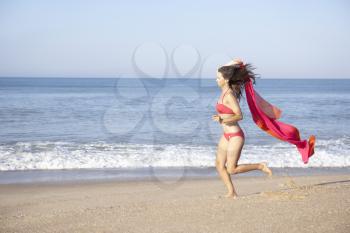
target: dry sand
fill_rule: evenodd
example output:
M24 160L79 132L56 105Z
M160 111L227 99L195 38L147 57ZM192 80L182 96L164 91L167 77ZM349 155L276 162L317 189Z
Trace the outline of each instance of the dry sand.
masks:
M234 200L223 197L226 191L220 178L200 180L168 181L134 181L122 182L118 181L59 183L48 183L0 185L0 232L143 232L286 232L350 232L350 174L343 175L311 176L275 176L270 179L266 177L233 177L234 184L240 197Z

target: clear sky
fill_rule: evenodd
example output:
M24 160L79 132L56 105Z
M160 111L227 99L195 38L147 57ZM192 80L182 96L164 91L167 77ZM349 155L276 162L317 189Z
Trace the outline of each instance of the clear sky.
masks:
M192 70L191 77L212 78L215 74L216 67L225 63L231 58L239 57L255 66L256 72L263 78L350 78L350 0L337 0L249 1L186 1L136 0L114 1L62 0L52 1L22 0L0 0L0 77L139 77L141 70L151 76L161 77L168 66L170 72L165 74L170 77L178 77L176 69L183 75Z

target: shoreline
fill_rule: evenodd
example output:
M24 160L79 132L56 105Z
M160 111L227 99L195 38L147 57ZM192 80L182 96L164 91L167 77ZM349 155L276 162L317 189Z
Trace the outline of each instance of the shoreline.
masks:
M48 183L89 182L98 181L102 182L107 181L144 181L161 180L159 181L174 180L201 179L214 179L218 177L218 175L215 167L197 168L199 167L165 168L148 167L150 168L136 168L130 169L112 168L90 169L68 169L46 170L26 170L4 171L0 171L0 185L4 184L39 183ZM317 175L335 175L350 174L350 167L315 167L299 168L291 167L279 168L271 167L274 175L279 176L294 176ZM250 171L252 172L234 175L238 177L264 177L265 175L259 171Z

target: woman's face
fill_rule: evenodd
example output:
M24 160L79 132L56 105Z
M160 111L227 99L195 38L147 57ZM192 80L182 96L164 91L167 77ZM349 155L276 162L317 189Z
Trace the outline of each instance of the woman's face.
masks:
M218 86L221 87L225 85L226 81L222 75L219 71L217 71L216 80Z

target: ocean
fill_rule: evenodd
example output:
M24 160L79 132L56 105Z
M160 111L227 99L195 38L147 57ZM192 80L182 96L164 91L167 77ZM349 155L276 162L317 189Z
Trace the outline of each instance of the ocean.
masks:
M200 176L215 176L215 160L217 145L222 133L220 125L212 120L211 115L216 114L215 105L220 95L221 89L216 86L215 78L210 79L176 78L161 79L93 78L0 78L0 183L6 183L39 180L85 179L90 178L107 177L124 179L154 175L159 178L164 176L183 177L185 173ZM279 172L310 169L318 171L323 168L334 170L341 169L349 171L350 163L350 80L342 79L257 79L255 88L261 96L282 110L281 121L296 126L299 130L302 139L307 139L312 134L316 136L315 154L311 157L308 164L304 164L295 146L272 137L257 127L252 120L244 94L240 102L244 119L239 123L247 138L238 163L252 163L265 161Z

